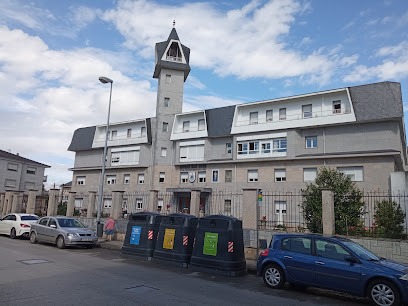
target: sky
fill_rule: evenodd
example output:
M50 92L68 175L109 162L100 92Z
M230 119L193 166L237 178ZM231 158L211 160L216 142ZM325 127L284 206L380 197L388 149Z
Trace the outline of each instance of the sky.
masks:
M106 124L110 86L99 82L98 78L103 75L113 80L111 122L120 122L155 116L157 80L153 78L155 43L167 40L174 22L181 43L190 48L190 74L185 84L183 112L284 97L383 81L401 82L403 95L404 111L408 111L408 0L253 0L223 0L201 1L163 0L100 0L96 1L76 0L0 0L0 149L52 166L45 171L48 178L46 188L57 187L72 180L72 172L68 170L74 166L75 153L67 150L75 130L82 127Z

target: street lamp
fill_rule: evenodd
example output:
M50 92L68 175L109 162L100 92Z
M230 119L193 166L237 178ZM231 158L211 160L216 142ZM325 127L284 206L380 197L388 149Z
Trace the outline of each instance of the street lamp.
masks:
M100 179L99 192L98 198L97 213L97 236L102 238L103 234L103 226L100 221L103 201L103 196L104 178L106 165L107 153L107 146L108 138L109 124L111 104L112 90L113 81L111 79L102 76L98 78L100 82L106 84L106 83L110 83L110 90L109 103L107 121L106 131L105 136L105 140L102 163L102 171Z

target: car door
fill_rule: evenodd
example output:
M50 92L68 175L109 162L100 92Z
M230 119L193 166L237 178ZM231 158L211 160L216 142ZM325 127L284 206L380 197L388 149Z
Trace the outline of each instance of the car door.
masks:
M321 287L345 292L356 293L360 291L361 271L361 263L352 263L345 260L352 255L341 245L333 241L330 241L323 238L315 238L315 250L316 256L315 260L316 284Z
M9 216L10 215L6 215L5 217L1 219L0 224L0 234L8 234L7 230L6 232L7 224L8 224L7 219Z
M16 216L14 214L10 214L6 216L5 216L1 222L0 223L0 233L3 234L9 235L12 227L15 225L15 221L17 220Z
M48 217L44 217L40 219L39 222L36 226L36 230L37 238L39 241L48 241L47 239L46 232L47 226L49 219Z
M50 218L50 219L47 226L47 237L49 242L55 243L57 237L59 232L58 227L57 220L54 218Z
M312 285L314 282L315 277L314 266L315 264L314 257L312 254L312 239L308 237L288 237L283 239L281 243L282 257L281 259L284 264L285 265L288 277L288 281L292 282L301 283Z

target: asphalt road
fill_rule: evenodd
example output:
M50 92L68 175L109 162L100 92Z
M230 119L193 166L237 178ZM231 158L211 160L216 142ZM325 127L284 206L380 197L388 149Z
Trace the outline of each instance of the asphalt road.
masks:
M87 249L76 248L59 250L53 245L41 244L31 245L29 241L20 239L12 240L4 236L0 236L0 305L151 305L262 305L266 304L281 305L365 305L366 301L339 294L313 289L303 291L290 288L282 290L271 290L264 285L260 277L250 274L238 277L232 277L213 275L147 261L138 258L134 259L123 258L119 251L109 250L101 248Z

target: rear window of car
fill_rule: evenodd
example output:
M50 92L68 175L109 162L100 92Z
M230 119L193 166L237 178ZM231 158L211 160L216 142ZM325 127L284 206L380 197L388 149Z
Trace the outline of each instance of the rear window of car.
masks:
M298 253L311 255L311 239L309 238L302 238L288 237L290 238L283 239L282 242L281 249L287 251Z
M34 216L21 216L21 220L24 221L38 220L38 217Z

